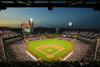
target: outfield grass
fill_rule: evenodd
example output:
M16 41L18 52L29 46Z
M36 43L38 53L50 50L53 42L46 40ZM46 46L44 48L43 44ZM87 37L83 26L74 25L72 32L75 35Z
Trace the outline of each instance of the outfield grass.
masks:
M72 50L72 46L73 42L69 41L67 41L56 39L43 39L41 40L30 41L26 43L29 44L27 49L37 56L41 58L42 60L47 61L54 61L60 58L65 55L65 54L71 50ZM56 54L55 54L53 58L47 58L46 55L37 50L36 48L40 46L44 46L42 45L55 45L60 46L64 48L61 52L59 52ZM60 50L57 49L52 47L48 47L41 50L41 51L45 52L47 54L52 54Z

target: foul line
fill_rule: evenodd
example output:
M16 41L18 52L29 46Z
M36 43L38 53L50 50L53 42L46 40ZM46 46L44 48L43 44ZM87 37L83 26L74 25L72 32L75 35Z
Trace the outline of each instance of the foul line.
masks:
M62 49L58 51L51 55L53 55L53 56L58 53L65 49L64 47L63 49ZM37 51L39 51L45 55L49 55L44 52L40 50Z
M37 50L46 55L49 55L44 52L40 50Z
M37 61L37 59L26 50L26 53L32 57L33 59Z
M71 52L71 53L66 56L66 57L62 59L62 61L66 60L69 56L70 57L71 54L72 56L73 52Z
M66 48L64 48L62 49L57 52L52 55L54 55L60 52Z

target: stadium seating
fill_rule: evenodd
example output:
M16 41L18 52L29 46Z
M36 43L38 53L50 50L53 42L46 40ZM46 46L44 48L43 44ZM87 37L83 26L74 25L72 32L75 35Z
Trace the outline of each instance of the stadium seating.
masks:
M22 67L20 66L27 67L100 67L100 62L98 61L85 61L81 60L83 61L80 61L76 62L78 61L70 62L64 61L50 62L43 62L39 61L35 62L36 61L32 62L34 61L23 61L25 62L20 61L16 61L4 62L0 62L0 66L3 67Z
M98 32L83 31L76 31L72 32L74 31L70 31L66 33L63 33L60 35L59 34L60 39L65 40L74 40L76 32L77 34L77 39L79 39L75 42L74 47L75 45L75 49L73 53L66 61L66 62L69 61L78 61L79 65L81 63L79 62L82 58L83 59L87 61L90 60L91 62L94 58L95 48L95 46L97 39L100 35ZM30 56L26 54L25 49L25 45L26 45L24 41L22 40L17 41L13 39L14 40L9 40L9 42L10 42L14 41L15 42L5 46L6 59L9 61L19 60L22 61L31 61L29 60L33 61L33 60ZM44 36L41 36L37 34L36 34L33 36L31 37L33 38L29 37L25 38L28 40L37 40L41 38L42 39L46 38L45 34ZM100 59L100 54L99 56L100 51L100 47L98 47L97 58L98 59ZM1 37L9 36L8 31L6 36L6 34L1 35ZM61 35L64 35L62 34L66 35L68 37L62 37ZM2 55L3 57L3 51L0 49ZM0 57L0 60L5 59L2 57ZM52 65L56 65L54 64L53 63L53 62L49 64ZM12 35L17 36L13 34L13 33L10 35ZM44 64L48 64L49 63L44 63L43 61ZM41 61L40 65L42 63L42 62ZM17 37L19 35L18 33ZM54 63L58 63L56 62L54 62ZM69 62L68 65L70 65ZM20 38L15 38L18 39ZM90 44L95 44L93 45ZM5 32L4 30L3 32ZM60 67L59 65L58 67Z
M75 38L75 34L77 39L91 44L96 44L98 36L99 38L100 36L100 34L96 32L84 31L73 31L75 32L71 31L68 31L63 33L63 34L67 35L65 36L71 38ZM78 34L76 34L76 33L77 33Z
M4 56L3 49L1 41L2 41L0 37L0 61L4 60Z

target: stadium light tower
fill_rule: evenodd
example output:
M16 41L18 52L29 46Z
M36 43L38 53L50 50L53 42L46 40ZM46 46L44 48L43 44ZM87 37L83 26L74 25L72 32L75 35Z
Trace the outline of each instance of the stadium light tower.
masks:
M30 20L31 24L33 21L33 19L31 17Z
M72 26L72 22L68 22L70 23L67 25Z
M34 21L31 17L29 20L30 30L31 28L31 33L33 33L34 27Z
M72 28L70 29L73 29L73 25L72 22L69 22L68 25L68 31L71 26Z

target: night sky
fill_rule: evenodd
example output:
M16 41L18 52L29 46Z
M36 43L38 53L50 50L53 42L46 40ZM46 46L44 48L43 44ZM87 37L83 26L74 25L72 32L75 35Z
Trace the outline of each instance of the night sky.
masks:
M74 28L82 28L87 29L85 28L93 29L93 28L97 29L99 28L100 30L100 11L95 11L91 8L53 8L53 10L48 10L48 8L7 8L6 10L2 10L0 13L0 26L9 27L15 27L19 28L22 22L28 23L28 20L31 18L33 18L35 23L34 22L35 27L39 27L39 26L43 27L56 28L67 28L67 24L70 22L72 22L74 26Z

